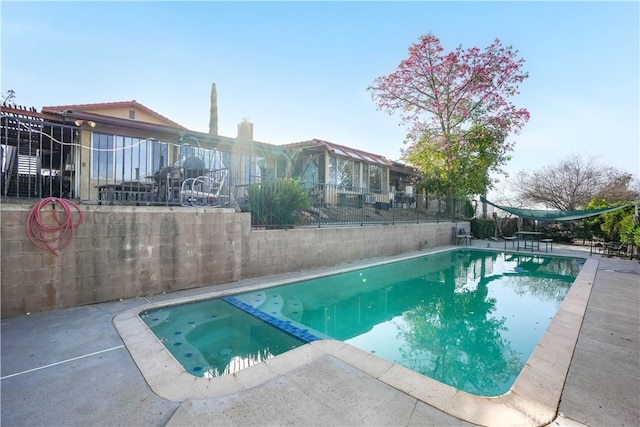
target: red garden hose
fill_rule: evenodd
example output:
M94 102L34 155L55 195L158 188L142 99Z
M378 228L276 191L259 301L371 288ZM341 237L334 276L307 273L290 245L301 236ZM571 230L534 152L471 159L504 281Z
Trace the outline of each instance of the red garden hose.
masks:
M79 207L73 201L53 197L49 197L37 203L30 211L26 223L26 230L30 241L37 247L52 253L58 255L57 251L65 248L70 244L74 236L76 227L82 223L83 217L82 213ZM51 204L51 215L45 219L42 215L42 210L49 204ZM74 222L72 207L77 213L77 220ZM64 214L60 215L58 210L56 210L56 205L60 206Z

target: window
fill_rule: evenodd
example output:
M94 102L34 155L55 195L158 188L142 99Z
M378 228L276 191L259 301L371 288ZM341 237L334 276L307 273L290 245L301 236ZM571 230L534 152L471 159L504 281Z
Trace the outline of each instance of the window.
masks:
M262 170L260 166L264 160L262 157L257 157L253 155L244 155L244 174L245 184L251 184L258 183L262 182Z
M382 168L377 165L369 165L369 175L368 179L369 183L369 187L371 190L375 190L382 191Z
M306 168L302 174L302 179L304 183L306 188L312 188L318 181L318 174L319 170L317 162L314 160L307 164Z
M372 191L380 191L378 192L386 191L387 183L386 185L387 175L385 166L366 164L364 170L365 184L365 188Z
M284 159L277 159L276 162L276 174L277 178L283 178L287 177L287 161ZM317 164L316 166L316 176L317 174ZM317 181L317 179L314 180Z
M205 168L211 172L217 171L226 168L226 165L230 164L230 153L221 151L214 149L204 148L187 145L183 145L180 149L179 158L180 156L179 162L183 162L190 157L195 157L203 161L205 165Z
M344 159L338 159L337 176L337 185L342 188L351 189L354 185L353 175L354 173L354 164L352 161Z
M361 185L361 166L360 162L355 162L349 159L338 158L331 156L329 159L329 184L336 185L344 189L348 189L359 188Z
M143 180L165 165L167 161L167 144L152 140L115 135L92 133L92 178L121 181L138 181Z
M328 168L329 166L329 175L328 184L335 185L337 185L338 181L337 180L337 158L335 157L329 157Z
M114 179L114 171L113 167L114 161L114 151L109 151L114 149L113 135L109 135L93 133L92 138L92 147L93 151L92 162L92 178L99 179Z
M129 110L129 119L135 119L135 110Z

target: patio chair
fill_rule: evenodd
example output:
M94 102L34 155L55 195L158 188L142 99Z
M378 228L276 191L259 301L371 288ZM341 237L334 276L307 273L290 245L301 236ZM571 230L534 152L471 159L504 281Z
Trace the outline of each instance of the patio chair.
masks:
M467 232L464 228L460 228L456 236L456 243L460 245L463 241L466 245L473 245L474 238L472 234L469 232Z
M627 249L627 245L621 242L610 242L606 244L606 249L607 257L611 257L614 255L621 256L625 253Z

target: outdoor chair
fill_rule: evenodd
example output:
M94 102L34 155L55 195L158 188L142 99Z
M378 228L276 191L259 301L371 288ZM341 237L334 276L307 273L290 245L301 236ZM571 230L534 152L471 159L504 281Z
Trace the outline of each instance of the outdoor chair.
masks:
M625 253L626 253L626 244L619 242L610 242L606 244L606 249L607 257L610 257L609 258L614 255L621 256Z
M473 245L473 239L474 241L473 235L472 235L463 228L458 230L458 233L456 237L457 243L457 244L461 244L463 242L467 245Z
M593 237L591 241L592 249L599 253L605 253L607 248L607 244L604 238L597 237Z
M507 247L507 242L510 241L512 245L512 248L515 249L515 245L518 238L517 236L503 236L503 237L505 245L504 247L506 251Z

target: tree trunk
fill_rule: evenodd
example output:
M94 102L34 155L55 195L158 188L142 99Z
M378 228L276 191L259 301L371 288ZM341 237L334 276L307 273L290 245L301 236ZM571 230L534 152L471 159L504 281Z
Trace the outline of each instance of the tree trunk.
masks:
M488 211L486 200L486 194L483 195L482 210L482 219L485 220L487 219L487 209Z
M447 190L446 201L447 216L453 221L455 221L455 211L456 213L455 202L454 193L452 189L448 189L450 190Z

